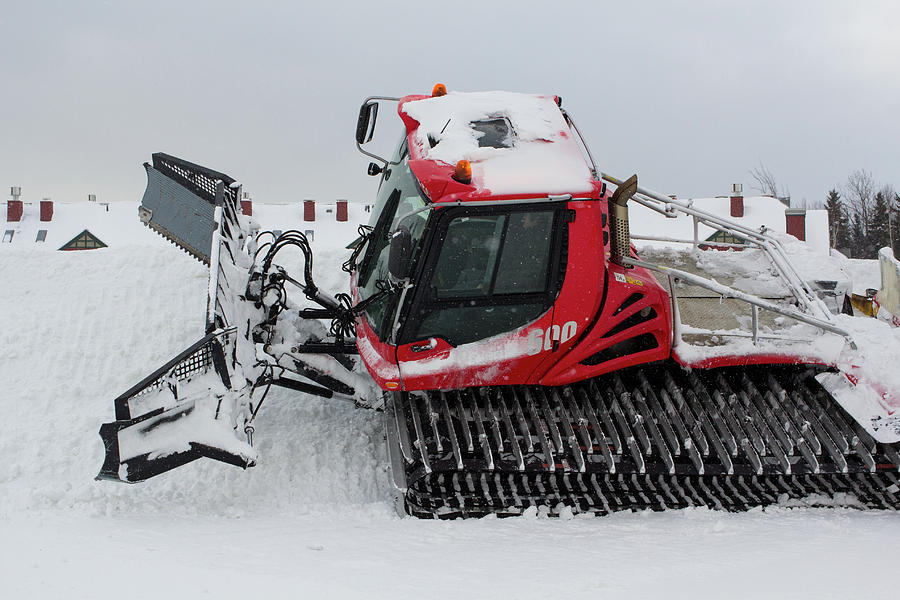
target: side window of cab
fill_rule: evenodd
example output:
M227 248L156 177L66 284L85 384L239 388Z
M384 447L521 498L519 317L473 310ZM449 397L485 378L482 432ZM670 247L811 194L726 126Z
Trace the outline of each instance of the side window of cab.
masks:
M369 226L374 227L379 217L384 209L388 199L395 187L389 182L395 173L395 169L403 163L408 156L408 141L404 134L389 164L384 167L379 184L379 188L376 197L376 201L370 216Z
M558 292L558 276L562 254L558 251L564 239L565 220L557 207L547 206L537 208L475 211L462 208L442 219L435 235L415 301L401 337L403 344L431 337L439 337L456 346L512 331L533 321L550 308Z

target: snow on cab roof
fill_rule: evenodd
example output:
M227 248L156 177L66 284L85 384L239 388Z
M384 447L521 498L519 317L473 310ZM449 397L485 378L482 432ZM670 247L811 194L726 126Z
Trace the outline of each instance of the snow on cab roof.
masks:
M400 111L419 123L418 127L409 129L411 157L455 165L460 160L469 160L472 165L473 185L480 190L486 190L495 195L536 194L588 194L592 188L591 172L573 135L553 97L500 91L470 93L450 92L443 96L409 100L401 104Z

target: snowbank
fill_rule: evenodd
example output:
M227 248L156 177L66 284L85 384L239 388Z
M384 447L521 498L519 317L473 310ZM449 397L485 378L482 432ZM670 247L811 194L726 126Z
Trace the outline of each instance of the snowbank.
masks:
M0 514L41 509L75 511L84 514L239 514L257 510L329 510L332 505L356 505L385 501L387 480L379 475L383 467L380 414L273 389L257 419L259 466L247 471L202 459L143 485L127 486L93 481L103 459L103 448L97 433L100 423L113 419L112 399L203 335L207 268L162 240L154 246L52 254L13 250L0 257L0 307L0 381L5 382L0 405L5 416L0 422L0 453L9 458L0 463ZM337 265L320 252L321 285L327 290L335 281L325 273L340 272L340 254L335 254Z

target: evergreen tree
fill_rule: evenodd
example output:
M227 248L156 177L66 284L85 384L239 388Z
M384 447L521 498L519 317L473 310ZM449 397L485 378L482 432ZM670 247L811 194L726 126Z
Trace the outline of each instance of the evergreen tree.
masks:
M872 258L876 257L879 249L890 245L890 232L889 201L885 196L883 192L878 192L875 196L871 222L869 229L868 242L869 251Z
M890 215L892 230L892 248L894 257L900 259L900 194L895 193L890 209L891 211Z
M827 195L825 206L829 219L830 247L846 251L851 247L850 239L851 231L846 208L838 191L833 188Z

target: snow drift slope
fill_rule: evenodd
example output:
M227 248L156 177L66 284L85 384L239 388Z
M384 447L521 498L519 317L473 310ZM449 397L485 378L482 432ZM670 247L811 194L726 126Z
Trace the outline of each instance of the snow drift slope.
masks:
M0 465L5 509L79 507L95 512L217 513L230 507L252 506L256 509L375 502L387 497L381 475L383 445L379 414L343 405L327 405L322 400L273 390L258 418L261 465L247 472L203 459L156 480L151 485L123 486L100 484L92 480L104 458L97 431L100 422L113 418L112 399L202 335L207 269L172 247L162 244L158 247L55 254L19 253L2 262L3 322L0 328L0 381L4 381L2 405L7 418L0 420L0 454L17 458Z
M202 335L206 271L199 263L161 242L158 247L108 249L79 253L5 252L0 261L0 598L161 598L432 597L565 598L684 597L885 597L896 588L891 578L900 544L900 517L895 513L776 508L737 515L698 510L553 520L531 517L443 523L397 518L390 505L380 414L340 404L273 390L258 417L259 466L246 471L204 459L134 487L93 480L104 455L96 429L113 415L112 398ZM341 284L339 252L319 248L316 253L320 285L327 290Z

